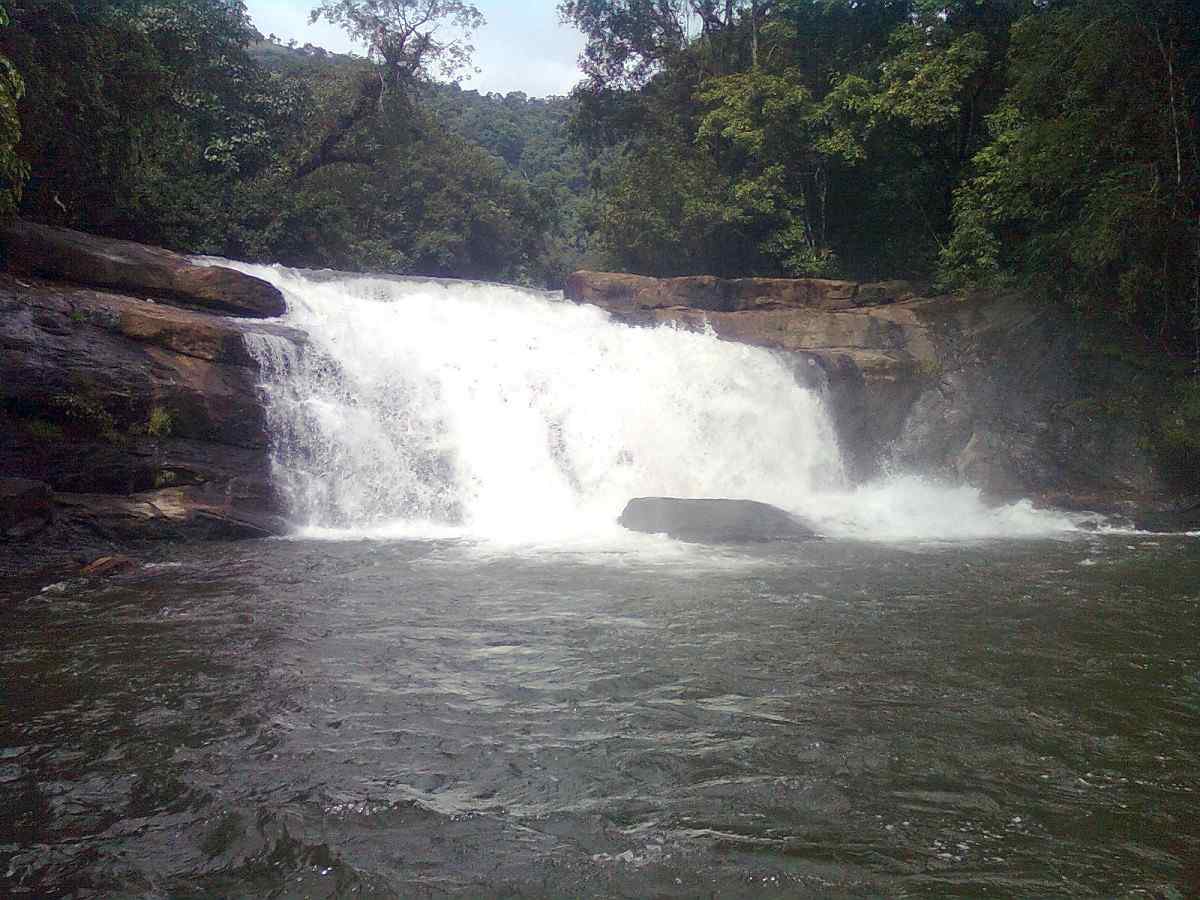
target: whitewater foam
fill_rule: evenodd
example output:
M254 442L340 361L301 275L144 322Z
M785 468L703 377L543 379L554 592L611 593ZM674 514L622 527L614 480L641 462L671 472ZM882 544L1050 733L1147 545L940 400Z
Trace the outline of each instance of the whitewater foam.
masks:
M734 497L773 503L803 516L831 537L891 541L1029 537L1074 531L1074 517L1033 508L1028 502L990 507L976 489L903 476L859 486L848 485L830 418L819 396L799 385L786 361L772 351L720 340L713 334L669 327L633 328L614 322L600 309L566 302L557 296L499 285L347 275L232 264L278 285L288 301L285 323L308 334L303 349L274 334L249 335L247 342L263 373L277 482L284 491L300 533L311 538L470 538L510 545L624 546L629 536L614 522L631 496Z

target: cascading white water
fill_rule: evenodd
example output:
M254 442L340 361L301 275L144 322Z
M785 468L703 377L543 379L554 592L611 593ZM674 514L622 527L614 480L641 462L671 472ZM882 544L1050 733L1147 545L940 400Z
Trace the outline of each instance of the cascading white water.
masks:
M294 519L312 534L409 535L459 534L513 542L586 539L618 532L615 519L633 496L732 497L765 501L798 512L832 534L890 539L972 537L1040 533L1071 528L1067 518L1033 511L1027 504L989 510L970 488L942 488L913 478L853 489L847 486L833 427L818 395L799 386L785 363L769 351L674 328L632 328L613 323L603 311L547 295L496 285L352 276L234 264L281 287L288 302L287 324L308 334L305 348L266 334L249 336L248 344L262 367L275 452L276 479L288 497Z

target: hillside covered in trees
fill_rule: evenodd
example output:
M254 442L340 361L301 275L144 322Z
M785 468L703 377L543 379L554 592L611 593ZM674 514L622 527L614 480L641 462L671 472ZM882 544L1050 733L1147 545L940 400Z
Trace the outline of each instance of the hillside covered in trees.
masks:
M198 253L300 265L544 283L560 281L578 233L563 195L576 187L559 157L579 158L564 142L565 102L489 97L432 84L433 78L418 68L380 86L386 66L375 61L268 43L253 28L241 3L195 0L143 3L22 0L8 5L8 24L0 30L0 166L5 208L41 221ZM470 128L447 127L441 120L469 120Z
M1200 6L1181 0L565 0L558 13L586 34L582 80L570 98L481 95L452 84L469 60L468 45L451 37L479 27L483 17L463 0L327 0L314 11L370 48L365 59L264 42L237 0L10 0L0 32L0 174L5 212L189 251L302 265L497 279L554 286L580 264L654 274L913 277L951 287L1013 284L1066 301L1098 321L1129 329L1169 357L1200 368Z
M598 241L618 266L652 274L712 273L931 277L950 285L1005 282L1028 284L1137 327L1178 352L1200 353L1200 160L1197 137L1200 91L1200 7L1185 0L997 0L836 2L803 0L676 4L567 0L562 11L589 36L575 126L588 147L621 146L622 164L611 169L595 221Z

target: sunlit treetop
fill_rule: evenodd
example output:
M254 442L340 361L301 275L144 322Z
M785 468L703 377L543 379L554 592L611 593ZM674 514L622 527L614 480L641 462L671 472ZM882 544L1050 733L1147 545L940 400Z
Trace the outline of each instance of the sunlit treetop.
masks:
M342 28L351 39L365 45L370 59L383 67L388 78L401 84L442 79L450 80L470 69L474 48L470 43L471 34L486 23L484 17L474 4L460 0L324 0L310 15L310 23L323 19Z

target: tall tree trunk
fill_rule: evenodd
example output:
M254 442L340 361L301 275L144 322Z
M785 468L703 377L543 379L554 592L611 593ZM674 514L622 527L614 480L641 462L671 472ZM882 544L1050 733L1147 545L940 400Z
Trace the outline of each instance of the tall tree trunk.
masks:
M1164 63L1166 70L1171 128L1174 144L1177 188L1182 188L1183 182L1182 159L1182 150L1176 96L1176 80L1174 67L1175 47L1173 38L1169 41L1169 45L1164 45L1160 28L1156 22L1154 30L1157 46Z
M752 40L751 47L752 69L757 70L759 65L759 4L758 0L754 0L751 4L751 24Z
M735 68L734 52L736 48L736 37L733 27L733 10L734 0L726 0L724 16L724 33L722 42L724 54L722 75L731 73Z
M1196 252L1193 261L1194 268L1192 324L1194 347L1193 376L1200 380L1200 220L1195 227Z

